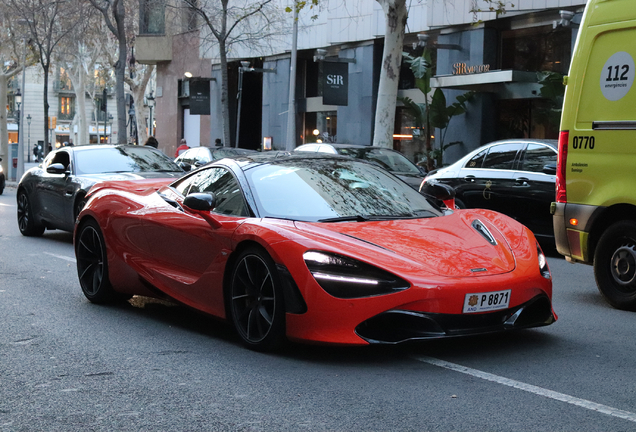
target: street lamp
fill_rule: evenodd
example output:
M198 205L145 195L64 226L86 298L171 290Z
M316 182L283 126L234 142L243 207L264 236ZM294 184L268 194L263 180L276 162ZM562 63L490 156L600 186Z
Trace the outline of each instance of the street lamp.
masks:
M108 137L112 137L112 128L113 118L112 114L108 114L108 124L111 129L110 135L108 135L106 129L105 132L105 137L107 142L109 143L111 142L111 138Z
M155 98L152 90L149 95L146 96L146 97L150 111L149 116L149 125L148 129L149 131L148 135L150 136L154 136L153 119L153 108L155 104Z
M238 100L237 115L236 126L236 132L235 143L234 147L239 147L240 118L241 114L242 89L243 85L243 75L244 71L250 70L250 61L240 61L241 66L238 69L239 71L238 92L237 96Z
M21 109L22 97L19 87L14 95L14 99L17 106L15 113L15 119L18 129L18 151L16 177L16 181L19 181L24 171L23 164L23 158L20 158L20 152L23 151L21 131L20 122L21 124ZM20 170L20 166L22 166L22 170Z
M31 152L30 147L30 126L32 118L30 114L27 115L28 133L27 152L27 160L29 163L31 162L30 157Z

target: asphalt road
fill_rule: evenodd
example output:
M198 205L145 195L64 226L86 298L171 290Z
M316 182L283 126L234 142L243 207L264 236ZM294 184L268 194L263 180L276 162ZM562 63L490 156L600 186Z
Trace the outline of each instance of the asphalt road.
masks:
M596 290L591 267L570 264L555 256L548 259L554 277L554 307L560 320L552 326L519 332L397 346L356 348L292 345L275 354L260 354L244 349L228 325L182 307L138 297L121 306L98 306L89 303L82 294L77 281L71 234L48 230L42 238L22 238L16 224L15 189L7 189L0 200L0 431L323 431L636 431L635 314L616 310L605 304Z

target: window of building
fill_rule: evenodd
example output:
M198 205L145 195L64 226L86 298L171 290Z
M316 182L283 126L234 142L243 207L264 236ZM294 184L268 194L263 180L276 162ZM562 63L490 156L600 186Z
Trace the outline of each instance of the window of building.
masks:
M56 86L56 90L59 91L64 91L68 92L73 91L73 87L70 78L66 70L67 69L61 68L59 70L59 78Z
M528 71L552 71L567 74L570 62L572 37L571 29L561 27L554 29L550 26L537 27L505 31L502 32L501 55L502 69Z
M140 0L139 15L139 33L142 35L146 34L155 35L161 35L165 34L165 2L153 0Z
M59 99L59 107L58 118L61 120L72 120L74 116L75 112L75 98L68 96L61 96Z

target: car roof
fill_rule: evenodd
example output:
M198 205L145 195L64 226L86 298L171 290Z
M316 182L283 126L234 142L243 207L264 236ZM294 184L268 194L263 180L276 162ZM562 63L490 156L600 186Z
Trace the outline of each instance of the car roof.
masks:
M558 140L554 139L546 139L524 138L518 138L516 139L506 139L490 142L480 147L481 148L488 147L494 145L512 143L529 143L542 144L547 145L555 149L558 149Z
M120 144L92 144L88 145L68 146L57 148L53 151L66 150L71 150L75 152L82 151L86 151L96 149L101 149L108 148L112 149L119 148L141 148L157 150L152 147L141 146L137 145L124 144L118 145Z

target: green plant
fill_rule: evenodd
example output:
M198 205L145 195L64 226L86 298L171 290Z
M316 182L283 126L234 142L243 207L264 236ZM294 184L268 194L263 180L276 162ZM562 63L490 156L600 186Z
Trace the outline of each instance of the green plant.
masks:
M399 98L409 114L415 120L415 127L418 131L416 140L421 142L421 137L424 136L425 152L427 160L427 166L429 170L442 165L444 151L451 146L461 144L461 141L455 141L448 144L444 143L449 124L452 118L466 112L467 108L466 104L474 97L474 92L467 92L457 97L455 102L447 106L447 102L443 91L438 87L430 97L431 90L430 83L432 72L431 51L425 48L420 57L413 57L407 53L403 53L404 60L409 66L415 77L415 85L424 95L425 103L417 103L407 97ZM440 129L439 148L435 149L431 141L431 133L435 128Z

